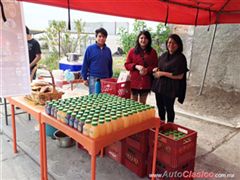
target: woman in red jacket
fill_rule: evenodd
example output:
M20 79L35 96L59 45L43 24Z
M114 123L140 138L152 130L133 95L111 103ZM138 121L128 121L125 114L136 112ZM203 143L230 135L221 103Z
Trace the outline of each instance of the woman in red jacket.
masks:
M138 101L144 104L146 103L147 96L151 89L152 81L152 72L153 68L157 66L158 60L156 51L151 47L152 41L150 33L147 31L141 31L138 36L136 42L136 46L129 51L125 65L126 70L130 71L131 89L131 98L136 101Z

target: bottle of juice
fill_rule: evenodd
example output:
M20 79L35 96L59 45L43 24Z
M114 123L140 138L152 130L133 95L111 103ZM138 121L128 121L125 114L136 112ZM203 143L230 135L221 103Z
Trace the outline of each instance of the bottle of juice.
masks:
M113 115L115 116L111 116L112 118L111 119L112 131L114 132L118 131L117 118L117 116Z
M60 107L58 110L57 115L57 120L61 121L62 114L63 108L64 107Z
M145 119L145 120L149 120L147 119L152 118L150 116L150 112L149 107L145 106L144 109L146 114Z
M77 114L73 112L71 115L71 117L68 124L70 127L73 127L76 115Z
M131 125L137 124L137 118L136 113L132 107L130 111L129 111L131 114L131 121L130 119Z
M53 105L52 103L52 107L51 110L50 115L54 117L54 113L57 105L55 102Z
M61 122L65 123L65 118L67 114L68 109L63 109L62 113L61 114Z
M57 113L60 106L61 105L57 105L55 108L54 113L54 118L57 118Z
M66 116L64 122L66 124L68 124L71 117L72 111L68 110L70 111L67 111Z
M104 119L99 119L98 124L99 131L100 133L99 132L100 136L104 136L106 133L105 123Z
M51 114L51 110L52 106L53 103L49 101L47 101L45 105L45 110L46 114L50 115Z
M139 115L138 108L136 107L134 107L134 110L133 110L135 114L136 122L136 123L140 123L141 121Z
M106 125L106 134L111 134L113 132L112 128L111 119L112 118L108 117L106 119L105 117Z
M89 137L93 138L94 139L99 137L100 135L99 127L98 126L98 122L93 121L91 124L91 126L89 130Z
M123 114L122 120L123 118L123 126L124 128L128 128L129 127L129 123L128 114L129 113L125 112Z
M86 120L84 125L83 128L83 134L87 136L89 136L89 131L91 127L91 121L90 120Z
M76 129L78 129L78 125L80 121L80 117L82 117L80 115L76 115L76 118L75 118L73 127Z
M80 120L79 124L78 125L78 131L82 133L83 131L83 127L85 123L86 119L85 117L81 117Z
M129 126L135 125L134 124L134 116L132 111L130 109L128 112L128 118Z
M146 119L146 112L144 107L142 107L140 108L141 112L142 121L145 121Z
M150 116L154 118L155 116L155 112L156 114L155 109L155 108L156 107L152 106L150 108Z
M116 114L117 118L117 124L118 130L123 129L124 126L123 123L122 115L119 113Z

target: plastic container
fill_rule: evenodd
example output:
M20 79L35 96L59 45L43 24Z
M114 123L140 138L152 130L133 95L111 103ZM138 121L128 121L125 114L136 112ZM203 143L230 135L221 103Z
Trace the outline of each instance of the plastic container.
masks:
M91 127L91 120L86 120L84 125L83 128L83 134L87 136L89 136L89 132Z
M156 177L156 180L161 180L165 179L172 180L178 180L182 179L187 180L191 180L194 178L180 177L174 177L172 176L167 178L166 175L166 174L173 175L177 172L179 174L185 172L185 171L194 173L195 160L193 159L175 168L173 168L162 162L158 160L156 160L156 165L155 174L157 174L160 176L158 177ZM152 174L152 162L153 158L152 156L148 156L147 169L147 175L148 175ZM165 174L165 178L162 178L160 177L161 175L164 176Z
M130 81L125 82L117 83L117 79L115 78L107 78L105 79L101 79L101 87L102 93L106 93L115 95L125 98L130 98L131 91L130 86Z
M91 123L91 127L89 129L89 137L93 138L94 139L98 138L100 135L100 131L98 125L98 123L94 121Z
M122 141L118 141L108 146L103 150L105 150L105 154L112 159L122 164L123 162L123 148L125 144L125 142L123 139Z
M148 144L149 136L148 138L149 130L147 130L142 132L141 132L133 135L126 138L126 144L127 144L132 147L133 147L138 151L142 153L147 153L148 151L148 146L149 142Z
M45 127L46 131L46 135L50 137L54 137L55 130L56 131L58 130L52 126L48 124L47 123Z
M61 70L65 70L69 69L71 71L81 71L82 65L82 63L80 62L70 62L65 59L63 59L59 61L59 69Z
M142 153L138 151L134 148L126 144L125 144L124 148L123 165L125 166L140 177L145 177L147 173L147 154L143 153Z
M184 127L173 123L168 123L161 126L160 127L160 131L173 130L175 130L184 133L185 135L184 137L178 140L174 140L171 136L168 136L161 133L160 132L158 138L157 159L168 166L172 168L176 168L195 158L196 153L197 137L197 132ZM149 153L152 157L153 151L153 146L154 134L155 134L154 130L150 130L149 135Z

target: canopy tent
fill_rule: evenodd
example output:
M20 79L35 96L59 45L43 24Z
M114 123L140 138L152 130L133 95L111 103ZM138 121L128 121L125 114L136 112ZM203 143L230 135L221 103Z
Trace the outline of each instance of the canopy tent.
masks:
M202 91L210 59L216 31L217 27L217 24L229 24L240 23L240 0L17 0L22 1L59 7L68 8L69 14L69 20L70 18L70 9L85 11L104 14L126 17L147 20L169 23L175 24L194 25L207 25L216 24L214 30L210 48L206 65L204 72L200 90L199 95L203 92ZM69 27L70 29L70 22Z
M240 23L240 0L18 0L22 1L35 3L67 8L84 11L99 13L118 16L134 18L139 19L163 22L168 21L166 22L175 24L198 25L206 25L220 23Z

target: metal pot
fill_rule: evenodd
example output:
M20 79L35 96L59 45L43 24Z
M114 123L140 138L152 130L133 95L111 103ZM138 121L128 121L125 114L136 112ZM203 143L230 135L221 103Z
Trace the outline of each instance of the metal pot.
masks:
M69 137L65 134L59 130L57 130L56 132L55 130L54 136L56 139L59 147L60 147L64 148L73 146L75 143L75 141L71 138Z
M80 56L79 54L75 53L67 53L67 60L71 62L72 61L78 61Z

